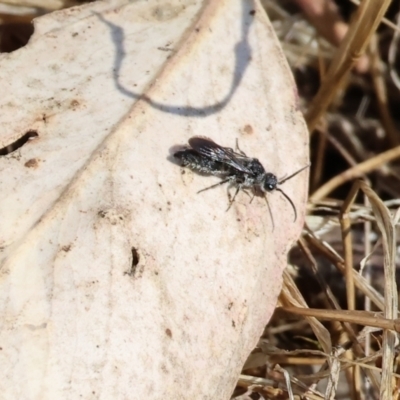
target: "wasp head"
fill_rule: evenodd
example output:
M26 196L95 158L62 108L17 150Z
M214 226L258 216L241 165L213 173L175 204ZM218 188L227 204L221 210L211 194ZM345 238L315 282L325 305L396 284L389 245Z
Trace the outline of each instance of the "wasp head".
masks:
M263 182L261 187L264 192L270 192L276 189L278 182L277 178L274 174L270 173L266 173L264 177Z

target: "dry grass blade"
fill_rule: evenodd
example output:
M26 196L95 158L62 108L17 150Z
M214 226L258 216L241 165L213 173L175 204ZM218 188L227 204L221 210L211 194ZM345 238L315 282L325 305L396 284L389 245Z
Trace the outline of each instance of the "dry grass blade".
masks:
M400 146L396 147L381 153L344 171L328 181L312 194L309 199L313 203L319 201L325 197L335 189L341 185L356 178L358 178L364 174L368 173L393 160L400 157Z
M294 397L291 382L289 373L278 365L276 367L275 365L275 370L279 372L283 375L287 389L289 399L292 400L294 400Z
M373 0L364 0L360 5L355 14L348 32L338 50L319 90L317 94L312 101L306 114L306 119L310 132L313 132L320 118L326 111L332 100L337 92L342 86L345 78L357 59L364 53L372 35L373 35L391 2L390 0L379 1Z
M308 308L290 307L284 307L285 311L298 315L317 318L318 320L333 321L339 321L368 326L383 329L389 329L400 333L400 319L393 320L385 318L372 312L353 310L325 310Z
M355 310L355 305L356 295L354 283L353 266L353 251L351 229L351 216L350 212L354 204L356 196L359 190L359 184L357 181L352 187L347 197L343 203L340 212L339 218L341 226L342 238L344 250L345 276L346 280L347 306L349 310Z
M284 274L284 282L281 293L280 298L281 303L286 304L296 305L296 306L300 305L304 307L308 307L302 295L298 290L296 285L287 271L285 269ZM321 346L326 354L331 354L332 345L329 333L325 327L315 318L310 316L307 320L311 327Z

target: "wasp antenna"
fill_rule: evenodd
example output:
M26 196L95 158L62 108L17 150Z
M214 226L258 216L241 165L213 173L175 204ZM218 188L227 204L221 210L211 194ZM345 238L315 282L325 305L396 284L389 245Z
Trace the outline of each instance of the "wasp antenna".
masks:
M296 208L293 202L287 194L281 189L277 187L276 190L277 190L282 193L282 194L288 201L291 205L293 209L295 217L294 219L294 223L297 219L297 213Z
M308 164L295 172L287 177L282 179L278 182L278 184L282 184L288 180L292 178L304 170L310 167L311 163Z
M268 209L272 224L272 231L274 231L274 226L275 228L273 216L267 197L267 195L265 195L264 198L267 204Z

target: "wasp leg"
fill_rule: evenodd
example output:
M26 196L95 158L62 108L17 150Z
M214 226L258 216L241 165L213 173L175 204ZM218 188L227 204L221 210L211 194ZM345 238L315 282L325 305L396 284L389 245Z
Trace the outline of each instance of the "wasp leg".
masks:
M200 190L196 193L200 193L213 188L219 186L232 180L232 177L227 177L229 178L222 180L224 181L218 182L219 183L213 185Z
M229 205L226 211L226 212L229 211L229 210L231 207L238 193L241 188L241 186L238 186L236 189L235 193L232 199L229 200Z
M252 198L251 196L250 204L251 204L255 197L255 196L254 192ZM251 195L246 192L249 196Z
M241 150L239 146L238 140L236 137L236 150L243 156L247 157L247 155Z
M255 196L254 193L251 197L251 194L247 191L249 190L244 189L241 185L240 188L241 191L242 189L242 193L243 192L248 196L250 197L250 203L252 202Z

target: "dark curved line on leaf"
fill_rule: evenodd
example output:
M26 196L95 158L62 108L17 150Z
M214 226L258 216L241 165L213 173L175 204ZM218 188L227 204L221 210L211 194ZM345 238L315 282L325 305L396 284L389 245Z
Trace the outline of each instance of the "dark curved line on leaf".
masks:
M150 106L163 112L188 117L205 117L218 112L224 108L229 102L235 93L251 60L252 52L248 42L248 33L253 20L247 16L254 16L254 11L252 7L249 7L250 3L243 1L242 22L242 38L236 45L234 49L235 55L235 66L232 81L229 92L225 95L223 99L211 105L203 107L179 106L174 106L155 101L148 96L143 94L137 93L123 86L119 81L120 72L124 58L126 54L124 43L125 37L123 29L107 20L101 14L96 14L98 18L108 26L110 30L112 40L116 49L113 72L113 76L116 86L120 92L129 97L147 102Z
M29 130L21 137L12 143L2 148L0 148L0 156L5 156L17 150L27 143L30 139L37 137L38 137L38 135L37 131L33 130Z

